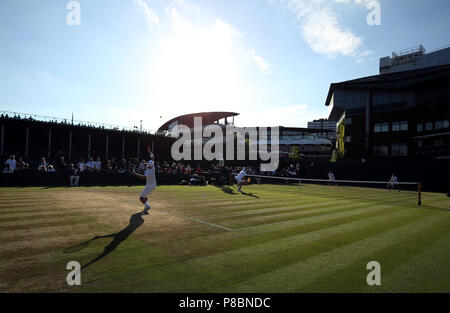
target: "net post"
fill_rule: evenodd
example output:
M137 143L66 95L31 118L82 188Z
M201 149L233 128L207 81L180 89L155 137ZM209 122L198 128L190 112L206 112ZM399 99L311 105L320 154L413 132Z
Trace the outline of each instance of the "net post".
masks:
M418 206L421 206L422 204L421 198L422 194L421 196L422 190L422 185L419 181L418 186Z

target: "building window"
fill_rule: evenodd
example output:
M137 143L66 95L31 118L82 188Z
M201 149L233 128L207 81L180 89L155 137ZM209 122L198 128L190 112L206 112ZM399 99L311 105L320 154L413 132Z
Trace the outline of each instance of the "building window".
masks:
M407 131L408 129L408 123L407 121L404 121L400 122L393 122L392 127L392 131Z
M429 122L425 123L425 131L429 131L433 130L433 122Z
M388 146L374 146L374 150L373 152L374 156L388 156L389 152Z
M450 126L449 120L444 120L443 123L443 128L449 128Z
M440 121L436 121L435 124L435 128L436 130L440 129L444 129L449 127L449 121L447 120L442 120Z
M417 124L417 132L422 132L423 130L423 124L421 123L419 124Z
M408 145L405 143L401 143L399 144L392 144L392 156L407 156L408 154Z
M374 125L374 131L375 133L388 132L389 130L389 123L378 123Z
M351 125L352 123L352 118L346 118L345 121L345 125Z

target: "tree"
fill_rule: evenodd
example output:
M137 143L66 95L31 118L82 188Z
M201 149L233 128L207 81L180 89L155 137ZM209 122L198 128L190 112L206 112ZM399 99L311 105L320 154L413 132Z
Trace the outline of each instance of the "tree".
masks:
M292 146L289 153L289 159L294 160L300 160L301 158L299 147L295 146Z

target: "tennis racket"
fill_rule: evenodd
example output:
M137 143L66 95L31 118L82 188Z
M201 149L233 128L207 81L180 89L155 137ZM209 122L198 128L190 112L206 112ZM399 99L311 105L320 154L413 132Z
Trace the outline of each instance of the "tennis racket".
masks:
M130 172L134 172L135 171L138 164L138 159L136 158L131 158L128 160L129 170Z

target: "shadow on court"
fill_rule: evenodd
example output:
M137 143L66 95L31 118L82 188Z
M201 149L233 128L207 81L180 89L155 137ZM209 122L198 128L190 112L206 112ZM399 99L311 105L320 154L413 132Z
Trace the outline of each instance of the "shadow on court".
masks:
M255 195L252 193L247 193L243 191L242 190L241 194L244 195L252 197L257 198L259 199L260 197L256 195Z
M113 239L104 249L104 251L98 256L86 264L81 267L82 270L103 258L116 249L118 245L128 238L132 233L144 223L142 216L149 213L140 212L132 215L130 219L129 225L120 231L116 233L111 234L102 236L97 236L87 241L75 246L70 247L64 250L64 253L71 253L79 251L87 247L89 243L98 239L107 238L112 237Z
M221 186L215 186L219 188L224 192L228 194L238 195L236 194L238 193L235 193L233 188L232 188L228 185L225 185Z
M221 189L224 192L228 194L234 195L238 195L240 194L252 197L257 198L259 199L260 197L251 193L246 193L242 191L241 193L235 192L234 188L228 185L225 185L221 186L215 186Z

